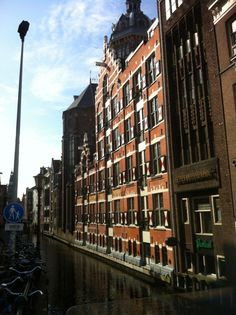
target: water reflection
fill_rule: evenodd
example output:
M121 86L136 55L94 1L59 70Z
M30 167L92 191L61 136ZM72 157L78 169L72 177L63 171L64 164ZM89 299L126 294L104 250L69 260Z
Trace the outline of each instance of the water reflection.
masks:
M66 315L82 314L95 315L128 315L132 314L139 315L167 315L171 314L190 315L195 315L203 313L208 314L226 314L225 305L217 305L214 295L210 304L209 302L209 296L202 298L205 293L193 294L174 294L161 287L153 286L135 278L93 258L72 249L58 242L51 239L45 238L42 243L43 247L42 256L46 261L49 281L48 286L48 300L49 310L48 314L55 314L60 315L64 314L67 309L71 308ZM234 314L229 308L227 314ZM231 303L226 303L227 307Z

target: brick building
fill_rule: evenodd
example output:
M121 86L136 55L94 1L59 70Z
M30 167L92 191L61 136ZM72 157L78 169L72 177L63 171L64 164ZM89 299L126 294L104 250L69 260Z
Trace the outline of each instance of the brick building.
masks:
M199 1L195 0L181 1L159 0L159 6L160 26L163 45L164 75L165 79L166 111L168 130L170 165L169 177L172 200L171 199L174 216L175 235L177 240L177 258L176 271L202 280L230 278L230 264L234 261L229 253L235 247L235 218L231 185L231 174L233 167L229 163L229 157L233 159L233 147L235 152L235 141L230 134L235 128L235 102L230 105L225 103L225 112L222 100L222 86L225 100L228 99L226 81L221 81L218 71L218 62L216 41L212 16L208 8L209 1ZM220 70L229 64L229 51L225 57L222 49L227 49L227 45L219 41ZM235 78L230 71L227 75L231 77L230 88L230 95L233 100L233 85ZM232 124L226 129L227 120ZM233 141L229 146L229 139ZM223 1L213 1L222 3Z
M63 112L63 127L62 150L62 202L61 213L59 213L58 221L60 229L64 232L72 232L74 229L74 168L79 163L81 151L77 149L83 145L83 136L84 132L87 132L90 140L91 150L95 151L95 104L94 104L96 84L90 82L90 83L79 96L74 96L74 100L67 110Z
M117 259L136 266L145 266L155 275L168 281L172 275L174 260L172 247L167 246L165 242L172 234L171 229L169 193L169 187L167 175L166 139L165 126L165 114L163 108L163 97L161 63L160 42L158 20L150 21L142 12L140 6L142 1L126 1L127 10L116 25L109 42L105 36L104 45L104 52L99 79L96 95L96 154L93 159L89 159L90 152L87 135L85 136L80 165L76 168L75 181L76 205L75 210L75 235L77 244L86 246L95 251L99 251ZM130 36L137 39L135 46L128 50L127 45L130 41ZM142 32L138 29L142 25ZM114 37L116 41L114 46Z

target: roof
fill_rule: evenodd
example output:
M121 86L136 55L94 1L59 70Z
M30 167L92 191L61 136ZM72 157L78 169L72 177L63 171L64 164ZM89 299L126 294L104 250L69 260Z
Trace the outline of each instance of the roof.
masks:
M72 104L67 108L67 111L78 107L81 108L95 107L95 92L97 85L96 83L90 83L82 92L79 96L74 96L74 100Z

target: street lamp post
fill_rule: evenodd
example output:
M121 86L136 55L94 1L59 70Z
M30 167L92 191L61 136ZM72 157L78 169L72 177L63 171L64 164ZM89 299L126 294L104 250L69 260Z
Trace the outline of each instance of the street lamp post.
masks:
M41 213L40 214L41 206L41 194L43 182L43 179L44 177L42 173L37 174L39 175L34 176L35 181L35 185L37 192L38 199L37 204L37 240L36 247L38 251L38 254L40 251L40 227L41 219L40 221Z
M19 148L20 132L21 112L21 104L22 84L23 64L24 39L28 30L29 26L29 22L25 21L22 21L19 26L18 28L18 32L21 39L22 44L21 47L20 70L19 77L18 100L17 109L16 130L15 145L14 168L13 179L13 192L12 201L16 201L17 199L18 187L18 179L19 159Z

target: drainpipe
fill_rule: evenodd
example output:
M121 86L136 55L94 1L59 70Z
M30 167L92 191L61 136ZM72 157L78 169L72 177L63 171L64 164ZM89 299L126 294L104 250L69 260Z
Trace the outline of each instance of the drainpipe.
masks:
M173 162L171 156L171 152L170 135L169 114L167 106L168 100L167 96L166 77L166 71L167 66L166 61L164 56L166 56L165 51L166 53L165 44L165 38L164 34L163 21L161 13L161 3L164 0L157 0L157 5L158 11L157 13L159 21L160 42L161 52L162 68L163 88L163 92L164 106L166 115L165 120L165 129L166 137L167 153L168 159L167 157L168 180L170 204L171 213L172 229L172 235L177 238L176 219L174 212L174 200L173 179L171 174L173 167ZM174 256L174 271L177 272L179 271L178 250L178 239L177 242L177 246L173 246Z

